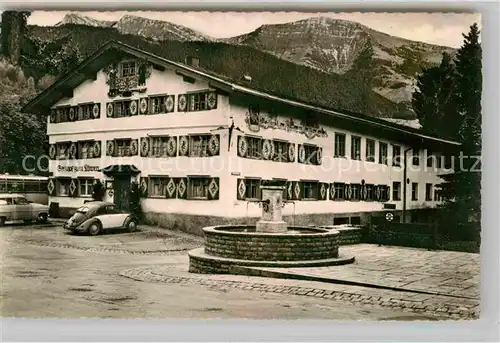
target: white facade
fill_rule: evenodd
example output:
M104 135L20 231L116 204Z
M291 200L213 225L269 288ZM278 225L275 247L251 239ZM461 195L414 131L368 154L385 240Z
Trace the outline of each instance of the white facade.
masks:
M131 180L148 182L148 195L141 200L144 212L186 214L231 217L255 217L261 214L258 203L238 194L238 180L248 178L267 180L274 178L297 182L304 180L316 181L330 185L336 182L353 184L388 185L390 195L388 201L344 200L330 200L330 191L324 200L296 199L284 207L283 214L335 214L382 211L385 203L394 204L399 211L403 206L403 168L391 166L393 146L399 146L402 153L411 147L398 142L388 141L381 137L363 135L319 123L325 135L308 138L300 129L287 130L284 123L290 118L284 113L278 113L274 123L280 128L266 128L248 124L249 108L232 99L232 93L217 92L216 109L179 112L179 95L202 91L215 91L204 77L189 79L168 67L164 70L151 69L151 76L147 78L143 92L134 92L128 97L117 96L110 98L106 71L100 70L94 79L85 81L73 90L73 96L59 100L51 109L92 103L89 108L100 105L99 118L55 123L48 117L48 128L49 142L58 156L59 150L56 144L62 142L95 141L100 142L100 158L54 159L49 162L54 186L49 202L58 202L60 207L76 208L91 198L84 178L112 181L114 177L101 173L101 169L111 165L135 165L140 172L131 176ZM412 151L408 151L406 204L408 209L434 207L437 203L433 188L442 181L437 175L443 173L443 168L427 167L425 150L419 150L420 167L412 166ZM264 159L240 157L238 152L240 140L237 136L256 137L272 140L279 140L294 144L294 162L277 162ZM180 156L181 135L217 135L218 151L215 156L197 157ZM170 136L175 137L175 157L141 157L142 143L145 137ZM178 191L180 179L187 177L187 198L158 196L153 194L153 177L168 176L165 180L166 187L171 177ZM141 99L147 97L173 95L175 100L172 113L141 114ZM117 157L107 156L107 142L114 139L137 139L137 152L135 156ZM136 115L117 118L107 116L107 103L121 100L136 100ZM322 152L321 165L298 163L301 144L312 144L320 147ZM334 157L335 133L344 133L346 157ZM61 194L61 189L66 187L60 185L58 180L65 177L74 180L77 191L71 196ZM361 160L351 159L351 136L359 136L361 140L360 151ZM197 197L193 199L189 189L192 178L206 178L206 186L192 190ZM366 139L372 139L375 144L374 162L366 161ZM380 142L387 143L388 165L379 163ZM401 182L400 199L393 199L393 182ZM418 200L412 200L412 183L418 183ZM115 201L111 183L104 200ZM231 142L227 142L232 122L238 130L232 130ZM426 184L432 185L430 197L426 199ZM260 110L261 119L270 117L266 110ZM206 199L207 187L217 190ZM248 100L250 105L259 100ZM73 110L77 118L78 107ZM321 192L321 188L317 188L315 192Z

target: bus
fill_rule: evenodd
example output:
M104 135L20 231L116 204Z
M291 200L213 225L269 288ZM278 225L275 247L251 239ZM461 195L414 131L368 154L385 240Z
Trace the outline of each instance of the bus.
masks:
M27 200L36 203L47 205L48 203L48 193L47 189L48 181L48 177L29 175L20 175L0 174L0 194L11 193L20 194L26 197Z

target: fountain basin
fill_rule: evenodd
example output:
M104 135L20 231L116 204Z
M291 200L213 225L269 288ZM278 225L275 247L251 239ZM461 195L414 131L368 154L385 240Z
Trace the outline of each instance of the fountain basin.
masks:
M338 231L312 227L288 227L288 231L281 233L269 233L257 232L255 226L215 226L203 229L205 236L205 253L214 256L235 259L261 261L291 261L318 260L338 257Z

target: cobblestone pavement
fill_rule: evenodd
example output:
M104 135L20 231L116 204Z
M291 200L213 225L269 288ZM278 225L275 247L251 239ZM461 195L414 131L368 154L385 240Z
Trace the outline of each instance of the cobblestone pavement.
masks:
M371 284L404 290L409 290L479 300L480 266L479 254L445 251L430 251L423 249L417 249L367 244L340 247L340 253L355 257L355 264L331 267L299 268L287 268L286 273L336 280L342 280L364 284ZM262 270L275 271L284 271L279 268L257 268Z
M203 245L203 238L164 230L147 230L143 232L114 234L92 237L67 235L61 228L19 227L2 227L0 231L0 254L1 268L0 313L4 316L37 317L194 318L224 318L297 319L308 318L342 320L431 320L467 318L475 318L478 314L478 306L471 300L459 300L456 308L440 305L438 297L430 298L418 294L297 280L289 280L227 275L201 275L187 273L188 261L185 250Z

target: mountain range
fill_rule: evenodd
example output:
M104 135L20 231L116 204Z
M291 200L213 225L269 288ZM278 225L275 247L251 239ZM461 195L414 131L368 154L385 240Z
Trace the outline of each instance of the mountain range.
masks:
M119 21L102 21L76 13L68 13L58 25L71 24L116 28L120 33L137 35L157 41L165 40L222 42L239 45L247 45L300 65L308 66L327 73L344 74L351 69L354 61L369 43L373 48L375 63L374 91L396 103L410 103L415 84L415 74L425 67L439 64L443 53L454 55L456 50L450 47L434 45L393 36L377 31L356 22L323 17L316 17L283 24L263 25L250 33L230 38L214 38L195 30L165 21L155 20L126 14Z

